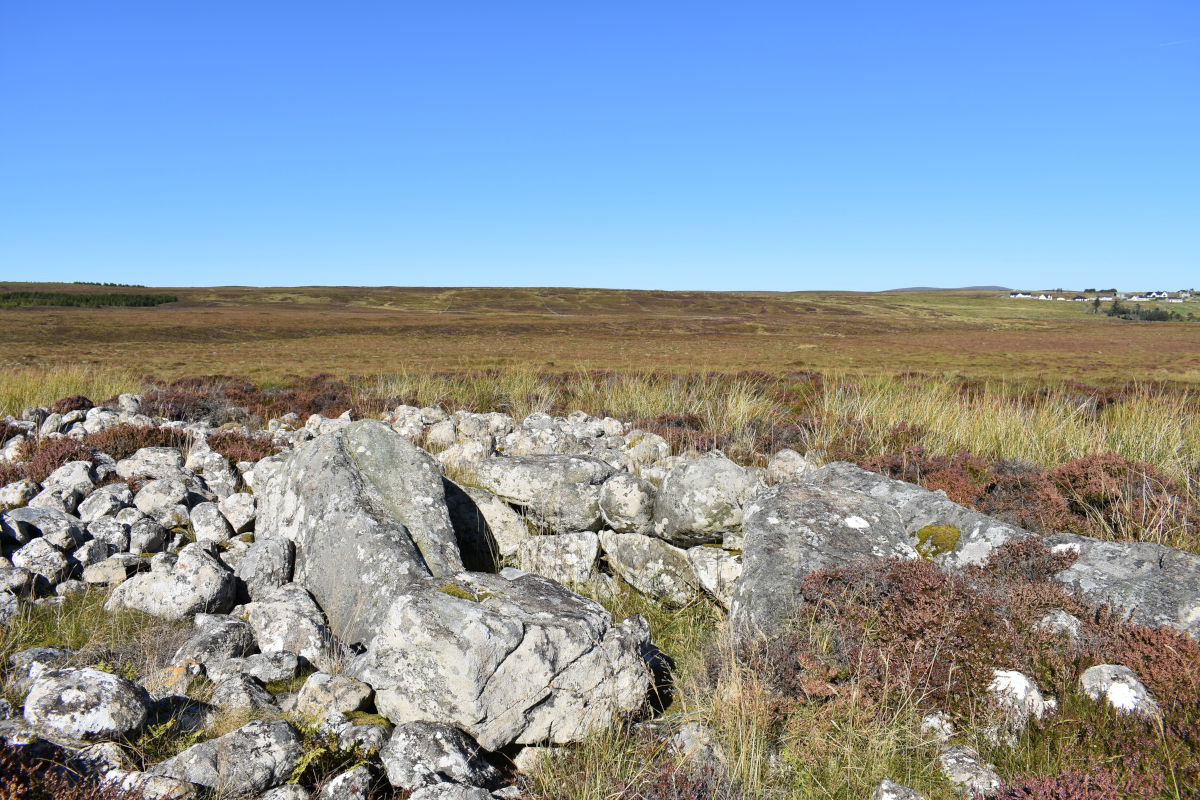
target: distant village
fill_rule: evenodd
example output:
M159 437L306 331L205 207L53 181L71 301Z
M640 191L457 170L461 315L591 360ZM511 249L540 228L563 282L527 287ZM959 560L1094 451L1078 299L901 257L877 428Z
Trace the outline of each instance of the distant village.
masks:
M1100 291L1086 288L1082 294L1069 292L1059 289L1051 291L1032 292L1028 291L1013 291L1007 296L1012 299L1032 299L1049 301L1100 302L1111 302L1118 300L1137 303L1145 302L1183 303L1194 298L1195 290L1128 292L1118 292L1114 290Z

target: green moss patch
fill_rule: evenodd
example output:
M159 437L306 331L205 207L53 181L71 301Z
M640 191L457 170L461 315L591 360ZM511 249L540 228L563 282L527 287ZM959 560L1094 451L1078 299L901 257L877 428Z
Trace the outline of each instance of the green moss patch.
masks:
M922 557L928 560L932 560L940 556L954 551L961 537L961 532L957 527L950 525L927 525L915 532L914 536L917 540L915 548Z
M438 587L439 591L450 596L474 602L480 602L480 598L472 592L456 584L448 583Z

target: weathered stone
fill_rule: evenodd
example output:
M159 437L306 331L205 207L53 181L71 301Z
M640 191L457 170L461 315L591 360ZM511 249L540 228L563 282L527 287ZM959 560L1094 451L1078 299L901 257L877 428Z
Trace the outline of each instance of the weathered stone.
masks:
M162 571L155 571L153 561L151 572L136 575L120 584L113 592L105 606L110 611L122 607L131 608L167 619L181 619L201 612L225 613L233 606L235 598L233 573L199 544L190 544L181 550L174 565Z
M127 484L121 483L100 487L81 502L77 510L78 515L83 522L90 523L102 517L110 517L133 503L133 492Z
M872 794L871 800L925 800L924 795L912 788L898 783L888 778L884 778Z
M450 445L436 455L437 460L449 470L460 472L472 471L482 461L495 455L496 451L494 437L485 434L477 438L471 438Z
M233 537L233 531L215 502L203 502L193 507L189 513L189 518L196 541L218 543L224 542Z
M318 795L318 800L365 800L369 795L369 791L373 782L373 778L370 769L366 766L360 765L338 775L333 778L323 787Z
M194 784L169 777L138 771L112 770L104 775L102 786L121 796L139 796L147 800L194 800L198 794L198 787Z
M279 537L254 542L248 549L245 555L236 565L235 573L244 585L247 599L253 600L261 599L272 590L291 581L293 576L294 546L292 541Z
M718 452L714 452L701 457L683 461L667 475L656 495L653 534L677 546L685 548L703 544L720 542L724 531L741 527L743 520L743 507L758 489L758 484L747 471Z
M984 563L995 549L1009 540L1026 538L1032 535L1028 531L953 503L942 494L930 491L916 485L898 481L845 462L836 462L820 468L808 478L815 485L859 492L887 505L896 511L915 548L926 558L947 569L960 570Z
M138 510L158 523L164 528L169 529L185 527L189 521L189 514L186 502L189 491L183 482L173 479L156 479L150 481L135 495L134 503Z
M733 627L743 634L773 636L781 633L796 613L798 588L812 571L867 560L920 557L910 543L898 514L888 506L858 492L793 483L781 483L765 491L748 505L743 526L744 538L743 571L734 591L730 616Z
M471 495L452 481L444 478L443 485L448 513L455 535L464 568L469 571L496 572L500 558L500 549L485 518L476 505Z
M249 675L238 674L226 678L216 685L209 702L213 706L224 709L248 709L252 710L269 709L276 709L277 705L273 697L259 680Z
M285 782L302 754L302 740L286 721L255 721L221 737L192 746L180 754L150 769L151 774L164 775L197 784L229 797L250 797Z
M0 515L0 530L4 538L18 545L24 544L35 538L40 537L56 547L66 550L76 548L85 538L84 529L79 519L60 510L31 507L25 507L10 511Z
M635 533L623 534L604 531L600 534L600 542L610 566L622 579L643 594L671 605L683 606L695 599L699 592L699 582L686 552L658 538Z
M23 567L16 567L7 559L0 557L0 593L8 593L14 595L24 594L32 588L33 572Z
M1046 701L1033 680L1016 670L993 670L993 679L987 688L988 693L1004 717L1007 728L1015 733L1024 727L1030 719L1040 720L1045 713L1053 708L1053 704Z
M695 574L698 585L724 608L728 609L731 605L736 583L743 571L742 555L738 552L734 552L710 545L702 545L686 550L687 558Z
M593 579L599 552L599 538L594 532L576 532L554 535L533 536L521 542L518 549L517 562L521 569L550 579L568 586L583 586Z
M102 562L115 553L116 549L102 540L90 539L72 552L70 557L80 569Z
M189 453L185 463L185 468L202 477L205 484L217 498L222 499L230 496L239 490L240 480L238 472L223 455L210 449L206 442L197 446Z
M448 781L474 786L490 787L500 780L500 772L483 758L478 744L460 730L449 725L432 722L412 722L395 727L390 738L379 753L389 781L394 787L411 791L427 785Z
M85 567L83 571L82 578L85 582L93 585L116 586L134 574L149 568L148 559L129 553L117 553L101 562Z
M210 680L219 681L236 674L243 674L257 679L265 684L288 681L296 677L300 668L299 658L296 654L285 651L278 651L269 653L259 653L242 658L236 657L220 661L205 662L205 670Z
M117 474L124 479L139 477L154 479L180 478L184 471L185 459L180 451L173 447L148 447L139 449L131 457L118 461L116 466Z
M310 792L303 787L297 784L285 784L285 785L269 790L261 796L260 800L309 800L310 796ZM362 798L365 800L366 794Z
M31 499L37 495L40 490L38 483L28 479L22 479L3 486L0 490L0 511L6 511L22 507L28 504Z
M169 539L167 532L156 520L144 516L131 523L129 530L129 551L136 554L152 554L162 552L167 546Z
M298 713L317 718L330 711L348 713L368 708L373 692L370 686L363 682L344 675L332 675L317 671L305 681L296 699L295 709Z
M223 614L197 614L195 627L197 631L175 652L172 662L191 660L203 665L251 655L257 652L258 647L250 624L236 617Z
M87 525L87 533L95 540L103 542L111 548L114 553L127 552L130 544L128 527L117 521L114 517L106 516L95 519Z
M951 784L964 792L985 795L994 793L1001 786L1001 781L993 766L983 761L974 749L963 746L956 746L943 751L938 758L938 763L941 770Z
M521 543L533 535L524 518L497 496L485 490L472 487L461 487L462 493L466 495L469 503L447 492L450 513L456 529L472 527L486 528L486 533L475 534L480 538L489 539L496 545L496 555L500 558L509 558L515 556Z
M42 579L46 583L52 586L65 579L70 573L70 564L64 553L58 548L52 545L44 538L37 538L24 545L12 555L12 565L23 568Z
M449 576L463 570L455 535L446 506L442 477L435 460L382 423L370 420L351 424L336 433L317 438L288 457L285 468L258 493L257 537L265 539L280 535L296 544L295 580L314 594L338 634L352 645L370 639L394 599L430 575Z
M93 668L47 670L36 677L25 702L24 719L34 728L73 740L88 740L119 738L140 730L146 720L149 707L147 694L137 685L104 671Z
M1036 629L1058 634L1064 636L1070 641L1076 641L1079 637L1082 623L1078 618L1060 609L1054 609L1046 614L1036 625Z
M286 651L294 653L323 668L331 668L342 658L341 649L328 626L324 615L311 596L300 585L289 583L269 591L263 598L247 605L248 619L262 653Z
M1053 579L1095 606L1109 606L1125 615L1135 623L1149 627L1167 625L1200 640L1200 556L1148 542L1109 542L1072 534L1061 534L1044 539L1053 550L1078 553L1078 560L1067 569L1056 574Z
M768 479L772 484L788 481L797 481L802 480L816 470L818 466L812 462L804 455L790 449L783 449L774 454L768 463L767 468Z
M601 523L599 500L601 485L615 472L611 466L597 458L568 455L535 455L520 457L494 457L481 462L476 469L476 480L480 486L511 503L522 507L551 530L559 532L597 530Z
M613 531L620 533L649 533L652 526L656 493L655 487L650 482L629 473L623 472L613 476L604 483L599 498L599 506L605 522Z
M223 498L219 501L218 506L235 533L243 533L251 529L254 525L256 513L256 501L254 495L247 493L236 493Z
M650 688L650 673L643 654L649 647L648 625L638 616L615 625L601 605L578 596L544 578L525 574L510 581L500 575L462 574L455 581L414 591L395 602L364 657L354 663L354 674L374 687L378 711L397 724L420 720L444 722L468 732L489 751L513 742L570 742L615 718L642 708Z
M1120 665L1106 665L1094 666L1086 670L1080 678L1080 688L1090 698L1098 701L1103 699L1112 707L1120 712L1131 713L1152 718L1161 718L1161 708L1130 668Z

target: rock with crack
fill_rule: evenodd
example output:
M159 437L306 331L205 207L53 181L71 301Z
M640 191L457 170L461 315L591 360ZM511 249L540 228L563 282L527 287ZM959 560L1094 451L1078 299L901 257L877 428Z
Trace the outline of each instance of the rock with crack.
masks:
M797 611L799 588L808 575L816 570L845 565L864 560L911 559L920 557L910 543L898 513L880 501L853 491L795 483L783 483L766 490L747 506L743 528L744 537L743 570L735 588L729 620L739 634L775 636L784 630Z
M323 669L333 669L345 656L343 649L326 623L326 618L309 593L296 583L289 583L270 591L261 599L247 605L248 620L260 649L264 654L284 651L294 653Z
M350 713L368 708L373 694L371 687L365 683L345 675L333 675L321 672L316 672L308 677L298 694L295 703L295 712L317 719L331 711Z
M302 755L302 741L287 721L255 721L219 738L197 744L148 770L152 774L163 775L205 787L227 797L253 797L285 782Z
M254 542L233 570L240 582L239 594L245 593L243 599L256 600L261 599L276 588L290 582L294 572L294 557L295 549L292 542L279 536Z
M251 626L242 619L223 614L197 614L195 620L195 633L179 647L172 659L172 663L190 660L206 666L210 663L217 663L254 654L259 650Z
M510 743L569 742L623 714L629 714L645 706L652 680L646 659L650 646L648 625L638 616L616 625L601 605L572 593L560 585L535 575L520 575L511 580L498 575L465 573L438 586L436 581L397 600L364 655L353 664L354 675L375 687L377 710L397 725L415 721L443 722L468 732L486 749L495 750Z
M741 527L743 520L743 508L760 487L754 475L715 450L701 457L682 461L664 479L655 498L653 534L675 545L684 548L710 543L720 543L723 532Z
M517 562L521 569L543 576L568 586L582 586L588 584L595 576L595 568L599 553L599 540L597 534L588 531L552 535L532 536L521 543L517 553Z
M685 551L673 546L658 538L634 533L622 534L605 531L600 534L600 541L610 567L627 583L644 595L676 607L685 606L699 595L699 582Z
M257 489L256 539L283 537L295 544L294 580L311 592L341 638L351 645L370 640L394 600L430 576L449 577L464 569L447 508L441 474L435 459L377 420L350 423L315 439L288 456L274 476Z
M137 610L166 619L182 619L202 612L225 613L232 608L235 598L235 585L232 571L200 544L189 544L182 549L174 563L162 553L154 558L164 560L152 562L151 571L133 576L116 587L104 607L110 611L123 607Z
M457 728L442 723L428 722L413 722L396 727L379 754L392 786L400 789L411 790L441 782L452 782L472 786L491 787L499 781L501 773L482 756L478 744Z
M695 573L699 586L723 608L728 609L731 603L734 590L743 570L742 554L715 546L701 545L687 550L687 558Z

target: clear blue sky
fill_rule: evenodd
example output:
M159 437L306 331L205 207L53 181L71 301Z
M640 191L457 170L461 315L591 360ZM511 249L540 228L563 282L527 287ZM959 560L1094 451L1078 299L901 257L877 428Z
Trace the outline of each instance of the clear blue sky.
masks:
M527 285L727 289L881 289L907 285L1168 288L1200 284L1200 2L1194 0L771 2L496 2L233 2L0 0L0 279L113 280L156 285L256 284Z

